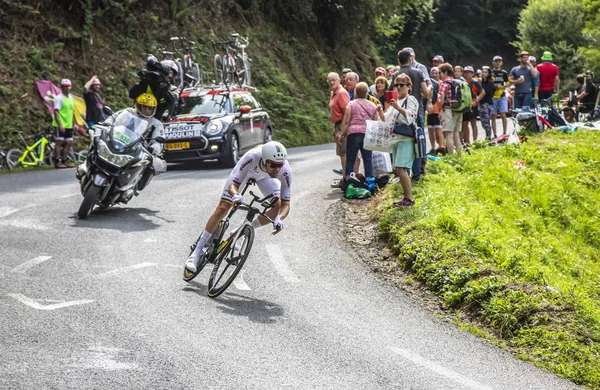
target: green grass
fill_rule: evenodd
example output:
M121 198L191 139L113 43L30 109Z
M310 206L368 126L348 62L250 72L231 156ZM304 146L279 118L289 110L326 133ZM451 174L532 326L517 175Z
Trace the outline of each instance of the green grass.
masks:
M472 150L473 156L449 156L437 162L428 161L425 179L413 189L417 205L410 209L392 208L391 202L401 197L400 185L392 185L385 190L382 201L373 212L378 217L381 234L391 242L398 253L397 266L409 271L439 296L444 306L461 312L468 323L462 327L476 334L489 334L496 338L496 345L505 346L519 356L574 382L595 389L600 389L600 156L597 147L600 143L600 131L582 131L572 134L550 131L530 138L521 145L492 147ZM518 160L527 163L525 168L517 167Z

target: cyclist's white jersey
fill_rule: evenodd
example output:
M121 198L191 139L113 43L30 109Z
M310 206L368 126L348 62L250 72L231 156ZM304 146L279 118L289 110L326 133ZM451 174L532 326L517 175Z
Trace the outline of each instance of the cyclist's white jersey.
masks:
M254 180L264 196L271 194L276 198L286 201L290 201L291 194L292 174L292 170L287 160L276 178L272 178L263 168L261 145L247 152L236 165L227 179L221 199L231 202L232 198L228 191L229 186L235 182L239 187L241 192L250 178Z

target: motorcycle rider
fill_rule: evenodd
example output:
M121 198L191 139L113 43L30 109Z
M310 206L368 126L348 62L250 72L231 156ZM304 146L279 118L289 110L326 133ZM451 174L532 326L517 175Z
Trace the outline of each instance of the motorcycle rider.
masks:
M154 140L159 136L163 137L164 129L162 122L155 118L155 114L157 107L157 101L155 97L151 92L150 87L146 92L139 95L135 100L135 104L134 108L125 108L124 110L130 111L148 122L148 126L145 132L145 138L147 142L147 149L152 156L152 166L148 165L142 174L142 177L137 184L136 190L139 191L146 187L152 177L166 172L167 168L167 164L160 156L162 152L162 145ZM98 125L109 128L118 115L114 114ZM87 169L87 164L82 164L78 166L77 177L79 179L84 176Z
M272 219L275 230L274 235L284 228L282 220L286 218L290 210L290 202L292 175L292 171L287 158L287 151L281 143L275 141L271 141L247 152L238 162L230 174L225 184L219 204L209 219L192 254L188 257L185 267L189 272L196 272L198 263L205 250L205 246L217 229L219 222L225 217L233 205L243 202L243 196L239 193L250 179L254 180L263 194L272 194L276 200L273 207L267 211L267 215ZM269 223L264 217L260 216L252 221L252 227L256 229Z

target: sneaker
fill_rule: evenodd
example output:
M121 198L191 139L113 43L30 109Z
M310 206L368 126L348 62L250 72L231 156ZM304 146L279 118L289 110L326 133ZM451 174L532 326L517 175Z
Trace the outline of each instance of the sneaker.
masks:
M199 261L192 253L188 258L185 265L185 268L189 271L193 273L195 273L197 270L197 265Z
M65 168L74 168L74 165L68 162L67 161L64 165L67 167Z
M343 174L343 170L341 168L339 169L333 169L333 172L339 175L342 175Z
M61 163L56 164L55 168L60 169L64 169L69 167L65 164L61 162Z
M400 201L396 202L393 203L393 206L398 207L409 207L414 206L414 199L407 199L405 198Z

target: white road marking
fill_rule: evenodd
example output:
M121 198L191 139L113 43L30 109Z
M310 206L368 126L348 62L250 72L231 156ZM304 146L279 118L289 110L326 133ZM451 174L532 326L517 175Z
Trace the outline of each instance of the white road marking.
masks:
M79 195L81 195L80 191L79 193L75 193L64 195L59 197L59 199L62 198L67 198Z
M391 347L389 349L395 353L411 361L416 364L436 373L452 380L460 384L466 388L478 390L492 390L491 388L457 373L438 364L430 361L406 349Z
M244 280L243 277L244 272L245 274L245 270L242 270L237 276L234 280L233 282L235 286L238 290L251 290L251 289Z
M15 294L9 293L7 295L28 306L38 310L54 310L72 306L86 304L94 302L94 300L80 300L65 302L57 303L48 305L44 305L33 299L25 296L19 293Z
M52 256L39 256L22 264L16 267L11 271L14 273L18 273L23 274L28 270L33 267L39 264L52 258Z
M9 226L15 228L34 230L45 231L50 230L49 226L42 225L42 221L31 219L24 220L20 220L16 219L12 220L8 220L0 220L0 226Z
M145 262L146 263L142 263L126 267L119 268L103 273L97 275L97 277L101 277L110 276L134 270L148 267L155 266L157 265L155 263L151 263Z
M284 258L280 248L278 245L266 245L266 249L267 253L277 272L282 276L285 281L293 283L299 283L300 280L293 272L289 267L285 259Z
M12 214L20 211L25 209L37 206L37 204L29 204L21 208L17 208L5 207L6 206L0 207L0 218L5 217Z

